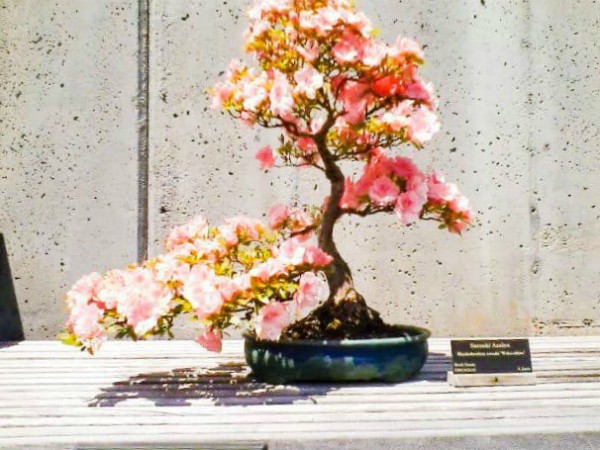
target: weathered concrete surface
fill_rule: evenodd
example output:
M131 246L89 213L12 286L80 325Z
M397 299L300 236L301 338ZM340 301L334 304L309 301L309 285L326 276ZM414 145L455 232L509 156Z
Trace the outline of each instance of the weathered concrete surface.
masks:
M150 234L151 254L162 250L162 240L173 225L188 220L193 214L203 214L216 221L237 214L264 214L270 205L277 201L291 201L295 191L295 170L289 169L265 175L259 168L253 156L258 146L275 143L276 134L244 127L222 113L210 109L208 91L226 67L232 56L238 53L242 45L242 33L246 26L240 1L227 4L217 0L198 2L174 0L170 1L155 1L151 10L150 137Z
M436 0L359 1L389 41L399 34L413 37L426 46L425 75L437 85L443 129L421 154L408 147L398 150L415 157L426 168L438 168L458 182L477 210L478 224L462 238L452 236L425 222L405 230L391 216L342 221L338 230L340 246L353 268L360 290L389 320L427 325L438 335L554 333L600 333L600 169L598 124L600 120L600 6L592 0L573 1L566 9L563 2L543 0L491 2L459 0L444 8ZM8 206L0 214L0 232L5 234L19 304L28 337L53 337L63 319L60 297L66 286L86 271L121 265L135 258L137 224L146 220L136 215L137 187L135 94L138 72L136 64L137 10L130 2L106 1L48 6L33 1L11 2L0 0L2 56L1 129L0 195ZM149 245L151 255L161 251L161 242L170 227L200 213L216 220L235 214L262 215L272 203L299 200L321 201L325 191L318 173L283 169L262 174L253 157L258 147L275 142L276 134L244 127L209 107L206 92L232 57L241 56L243 13L250 0L220 1L150 0Z
M540 0L531 3L531 26L527 39L531 56L530 95L528 106L531 119L529 148L530 156L530 182L529 197L531 216L532 258L532 297L534 301L534 321L536 332L552 334L600 334L600 3L589 0L570 2L568 9L558 1L547 2Z
M136 259L137 157L136 108L137 76L137 7L128 1L64 2L41 2L37 0L0 0L0 228L6 242L7 253L26 338L54 339L66 318L62 300L65 290L83 273L123 265ZM0 329L0 339L15 330ZM2 304L11 299L3 295Z

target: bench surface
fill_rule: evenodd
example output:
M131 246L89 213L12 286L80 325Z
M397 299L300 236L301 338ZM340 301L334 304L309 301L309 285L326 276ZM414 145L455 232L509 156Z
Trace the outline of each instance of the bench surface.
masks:
M431 339L429 360L419 378L402 384L306 384L275 386L256 382L249 375L242 356L242 340L225 341L222 354L210 354L191 341L109 342L93 357L56 342L29 341L18 343L0 343L0 448L154 448L235 449L416 448L528 448L600 449L600 337L540 337L531 339L533 365L538 385L467 388L452 388L446 382L446 374L450 367L449 339Z

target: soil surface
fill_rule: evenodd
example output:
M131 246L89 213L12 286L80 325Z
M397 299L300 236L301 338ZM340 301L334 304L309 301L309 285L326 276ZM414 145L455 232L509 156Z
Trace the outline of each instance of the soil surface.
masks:
M382 320L379 313L368 306L361 296L358 300L344 301L337 304L325 303L314 310L306 317L290 325L283 331L281 339L339 340L346 339L366 339L405 336L406 332L399 331L397 327L387 324Z

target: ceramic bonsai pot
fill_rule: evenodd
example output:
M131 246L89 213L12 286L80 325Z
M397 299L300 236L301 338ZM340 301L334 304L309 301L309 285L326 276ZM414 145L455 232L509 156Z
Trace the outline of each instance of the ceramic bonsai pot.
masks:
M397 325L398 336L374 339L329 341L307 340L267 341L258 339L250 335L245 335L245 357L254 374L259 380L272 383L301 382L340 382L373 381L399 382L408 380L419 373L427 358L429 331L423 328Z

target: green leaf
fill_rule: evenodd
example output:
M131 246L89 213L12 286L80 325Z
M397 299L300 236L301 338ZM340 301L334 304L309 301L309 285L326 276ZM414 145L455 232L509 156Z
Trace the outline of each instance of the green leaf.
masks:
M78 340L77 336L71 333L65 332L58 334L59 338L63 344L73 346L82 346L82 343Z

